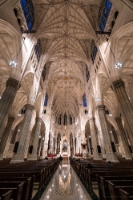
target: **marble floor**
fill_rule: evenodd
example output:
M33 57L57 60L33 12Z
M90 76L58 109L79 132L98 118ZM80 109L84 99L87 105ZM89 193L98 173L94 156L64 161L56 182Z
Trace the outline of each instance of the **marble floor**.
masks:
M62 199L69 200L79 200L83 199L84 200L91 200L90 196L89 195L81 182L72 168L69 164L61 164L58 169L54 175L46 189L43 194L41 198L41 200L48 200L46 199L55 200L64 200Z

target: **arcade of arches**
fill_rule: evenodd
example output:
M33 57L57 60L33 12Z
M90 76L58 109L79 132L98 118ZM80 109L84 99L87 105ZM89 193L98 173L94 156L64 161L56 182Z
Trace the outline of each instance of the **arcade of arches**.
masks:
M132 159L133 137L133 52L133 1L129 0L34 0L4 0L0 2L0 160L10 158L12 163L19 162L26 160L33 160L42 159L47 156L61 154L66 157L72 155L99 160L106 159L106 161L119 162L119 158Z

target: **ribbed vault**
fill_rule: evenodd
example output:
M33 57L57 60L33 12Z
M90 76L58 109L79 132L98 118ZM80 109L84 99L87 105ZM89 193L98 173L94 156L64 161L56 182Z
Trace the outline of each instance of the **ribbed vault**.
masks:
M52 109L56 116L64 113L75 116L78 115L81 98L84 93L85 69L82 65L82 63L89 68L90 64L90 59L91 55L90 53L91 45L92 41L96 39L95 28L97 24L98 7L101 1L101 0L94 1L92 0L34 0L35 9L36 17L36 23L33 27L37 30L36 37L41 39L41 43L44 56L45 60L50 61L51 63L48 76L48 85L47 92L50 97L51 95L52 103Z

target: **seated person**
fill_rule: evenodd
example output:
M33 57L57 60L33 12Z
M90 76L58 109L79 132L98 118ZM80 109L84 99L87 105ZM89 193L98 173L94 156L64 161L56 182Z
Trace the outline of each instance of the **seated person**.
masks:
M108 161L108 166L113 166L113 163L110 161Z

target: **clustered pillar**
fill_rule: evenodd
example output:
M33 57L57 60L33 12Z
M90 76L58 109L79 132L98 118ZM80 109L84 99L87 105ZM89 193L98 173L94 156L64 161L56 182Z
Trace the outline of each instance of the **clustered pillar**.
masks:
M129 149L129 146L125 131L124 130L122 123L122 121L120 117L116 117L115 120L117 124L119 131L121 139L123 146L123 147L125 154L126 159L132 159L132 156Z
M100 105L96 108L98 108L99 117L102 131L103 136L104 140L104 145L106 152L106 161L109 161L118 162L118 159L115 153L112 151L111 142L109 134L108 127L105 114L105 107L104 105Z
M3 155L7 142L9 136L13 123L15 119L14 117L9 116L8 119L7 124L2 137L0 144L0 160L4 159L3 158Z
M133 146L133 107L130 101L125 89L125 85L123 81L121 79L119 80L118 80L114 82L113 83L114 90L116 97L118 101L118 105L120 106L120 109L122 113L126 126L132 146Z
M26 110L23 122L22 127L20 134L20 139L17 153L13 156L13 158L11 162L22 162L24 161L25 149L26 142L28 131L29 133L30 121L31 123L32 112L34 108L34 106L29 104L28 104L25 106Z
M19 81L12 78L9 78L6 83L6 88L4 92L3 91L2 99L0 101L0 138L1 140L5 124L7 119L12 105L16 94L18 89L20 85L19 86Z
M29 155L28 160L37 160L37 152L38 144L39 136L41 128L41 122L42 122L41 118L37 117L36 119L35 130L33 138L33 147L32 154Z
M93 159L96 160L102 160L102 158L98 152L97 147L98 143L97 145L97 134L95 124L95 119L93 118L89 120L90 124L91 136L92 141L91 139L92 143L93 151Z

